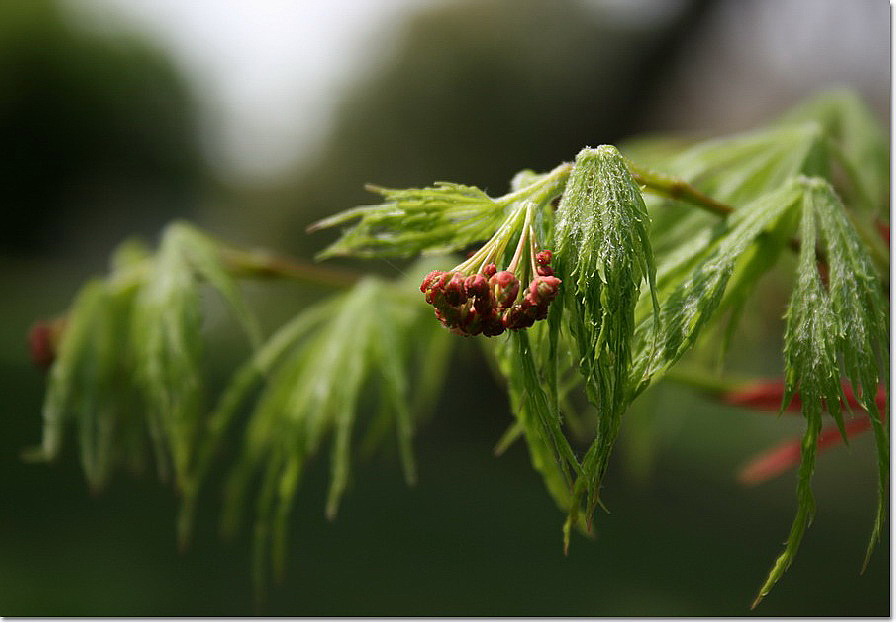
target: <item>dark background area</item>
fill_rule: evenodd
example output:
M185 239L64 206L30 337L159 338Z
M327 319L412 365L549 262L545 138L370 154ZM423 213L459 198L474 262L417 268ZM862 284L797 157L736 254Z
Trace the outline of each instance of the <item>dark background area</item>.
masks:
M53 466L26 464L19 453L40 441L43 374L30 365L24 338L32 321L62 312L84 279L102 272L111 246L129 234L153 238L170 218L187 217L233 241L310 258L331 235L304 236L305 225L334 211L368 201L364 182L407 187L447 178L501 193L517 169L549 169L587 145L614 143L634 134L673 131L703 136L740 129L773 117L801 97L843 79L822 48L811 50L816 68L786 85L764 77L755 58L736 54L748 33L729 31L747 4L774 15L767 2L681 1L669 19L631 24L578 2L488 0L433 4L406 18L390 59L345 90L329 140L311 163L269 184L239 184L220 175L202 154L197 96L164 49L133 34L109 35L81 30L52 1L6 1L0 3L0 183L4 221L0 231L0 285L7 296L0 310L0 614L11 616L315 615L604 616L886 616L890 613L889 540L886 536L863 577L858 574L874 512L875 470L870 438L822 455L815 480L819 510L793 566L756 612L747 608L781 546L795 508L793 474L747 489L735 481L736 469L756 453L801 431L800 420L721 407L679 387L663 383L643 397L627 419L603 495L613 514L599 516L595 541L576 536L568 558L560 550L562 520L519 444L498 460L491 449L511 419L505 399L472 343L463 344L451 366L450 388L415 442L421 473L416 488L405 488L394 456L385 454L358 466L338 518L331 524L323 515L328 464L318 459L298 493L288 574L260 607L252 603L248 529L230 543L217 538L216 493L209 491L192 548L179 554L175 536L176 496L150 475L120 474L101 495L89 494L72 447ZM758 375L778 375L784 293L771 290L746 323L730 362L735 369ZM865 45L887 50L888 8L884 2L802 3L831 13L822 22L837 25L836 11L861 11L875 27L865 31ZM323 292L284 286L269 297L253 286L266 327ZM889 69L885 61L853 84L884 121L889 107ZM781 58L805 58L804 38L793 36L794 51L774 50ZM244 354L236 351L210 371L217 380ZM393 275L401 266L375 261L364 268ZM762 26L759 18L739 21L742 29Z

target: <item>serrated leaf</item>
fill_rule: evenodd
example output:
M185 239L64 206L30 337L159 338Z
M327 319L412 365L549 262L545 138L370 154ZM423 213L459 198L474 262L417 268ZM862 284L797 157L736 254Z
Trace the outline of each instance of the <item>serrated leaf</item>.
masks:
M82 288L68 316L56 359L51 370L48 388L43 410L44 424L42 452L44 458L53 459L58 455L66 429L73 423L78 431L80 457L87 481L94 491L104 486L114 466L121 461L133 463L140 450L132 444L134 436L130 430L141 425L128 411L136 405L128 373L128 353L121 343L121 336L126 328L129 311L133 301L133 289L113 287L101 280L93 280Z
M503 219L505 205L495 201L476 187L445 182L441 182L432 187L404 190L369 187L387 200L385 204L355 208L318 222L310 227L310 231L342 225L357 219L357 223L345 231L335 243L319 254L319 258L347 255L359 257L409 257L422 251L441 252L458 250L490 237Z
M563 283L562 289L564 318L579 349L580 367L591 403L598 409L598 427L595 439L582 464L585 479L577 483L577 493L587 493L589 517L598 501L600 482L619 429L622 415L628 404L628 388L631 360L631 343L635 327L634 312L643 281L649 285L651 301L657 306L654 290L655 265L649 239L649 218L639 188L632 178L623 157L613 146L582 150L577 157L557 213L555 222L556 270Z
M846 439L840 404L847 404L840 381L841 366L872 421L877 443L879 474L878 508L868 554L884 524L889 462L889 442L874 400L879 380L887 377L880 370L888 356L887 315L880 282L867 251L847 219L845 209L828 182L817 178L799 180L804 189L800 230L801 247L795 286L788 311L785 338L785 407L798 391L807 427L802 446L797 489L798 507L785 548L775 563L754 602L754 607L764 598L790 565L814 513L814 500L811 485L822 413L826 409L836 421ZM818 269L817 241L824 242L827 286L823 282Z
M330 440L330 482L326 506L327 516L334 517L349 481L353 442L371 390L377 389L380 404L377 421L393 425L406 478L410 483L416 478L411 448L414 425L411 408L412 386L417 379L425 379L428 391L437 390L427 361L419 361L415 336L428 343L426 334L411 334L411 329L444 332L436 322L421 323L421 316L430 314L429 308L410 296L408 283L392 284L368 277L344 294L303 312L287 328L277 334L236 377L241 387L226 397L213 421L224 427L259 379L264 386L251 412L241 459L230 477L224 524L231 531L236 525L254 481L258 479L255 526L256 588L263 588L270 562L279 574L283 570L289 519L299 481L308 461L321 451L326 440ZM441 360L432 363L439 367L445 364Z
M751 289L768 266L761 264L752 270L735 273L735 268L745 252L764 236L763 242L775 242L782 247L788 238L780 233L770 237L765 234L774 229L798 204L802 191L798 185L786 184L782 188L738 209L725 223L714 231L702 249L688 255L666 273L659 275L661 286L668 282L675 285L669 293L663 293L658 323L644 305L636 334L638 345L633 367L633 391L636 396L647 386L653 377L677 362L693 344L703 329L715 318L726 291L733 297L742 289ZM677 274L681 276L670 280L667 275ZM731 283L732 274L738 279Z
M537 372L527 331L518 331L494 343L494 350L499 370L507 381L512 413L526 441L533 468L540 473L548 490L561 510L568 512L572 502L572 485L579 469L579 465L562 431L560 414L551 404L543 389L543 379Z
M886 299L883 294L880 276L876 271L866 247L847 217L845 208L828 183L817 181L812 186L812 198L819 215L819 223L826 245L829 270L829 289L833 310L841 324L838 347L844 373L852 385L862 407L869 415L874 433L878 458L878 509L865 561L865 565L884 528L889 476L889 434L875 400L878 384L889 380L889 317Z
M319 259L336 256L375 257L408 257L423 252L438 254L460 250L491 237L507 217L509 206L525 200L532 200L540 207L546 205L561 193L568 171L568 166L562 165L547 174L536 174L529 170L523 171L514 178L512 191L506 195L493 199L476 187L447 182L438 182L430 188L392 189L369 186L369 190L381 194L387 201L383 204L357 207L312 224L307 230L314 231L358 221L344 232L338 240L318 255Z

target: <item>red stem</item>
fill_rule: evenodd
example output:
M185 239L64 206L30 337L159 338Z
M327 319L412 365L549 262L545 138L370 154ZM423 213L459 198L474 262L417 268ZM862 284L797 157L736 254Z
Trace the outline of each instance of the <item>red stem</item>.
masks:
M784 394L784 382L781 380L757 381L744 389L725 392L719 397L723 402L735 406L758 410L776 412L780 409ZM846 401L851 409L862 409L849 382L843 380L842 387ZM879 411L883 412L886 408L886 387L881 383L875 397L875 401ZM802 407L799 394L796 394L790 403L784 410L788 412L800 412Z
M780 444L753 459L739 471L738 480L744 485L756 485L767 481L799 465L801 452L801 439L797 438ZM818 450L822 451L843 441L838 427L835 425L827 427L821 431L818 440ZM847 437L851 438L868 430L871 425L870 417L865 415L846 422L844 426Z
M743 484L754 485L767 481L798 465L800 461L802 439L797 438L780 444L756 457L740 470L738 478ZM757 382L745 389L723 393L720 399L729 404L754 409L776 412L781 408L784 392L784 382L779 380ZM871 426L871 419L866 413L844 423L847 439L866 432ZM837 426L823 428L818 440L818 449L821 451L841 443L843 439ZM886 417L887 394L885 386L880 384L875 397L875 403L882 417ZM843 380L843 391L846 401L850 408L857 410L862 409L850 384ZM798 413L801 409L801 401L798 393L783 411Z

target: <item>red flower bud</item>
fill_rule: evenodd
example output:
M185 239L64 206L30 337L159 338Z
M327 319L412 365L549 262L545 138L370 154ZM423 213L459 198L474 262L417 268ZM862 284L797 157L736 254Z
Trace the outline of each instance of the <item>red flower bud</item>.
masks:
M525 301L521 304L518 304L505 311L502 315L502 321L506 329L521 329L529 327L533 325L535 321L534 313L534 307Z
M445 300L448 305L455 306L463 305L467 301L467 296L465 290L465 280L462 274L456 273L448 273L452 275L449 282L445 285Z
M435 313L436 316L445 327L452 329L460 326L464 319L461 308L448 306L446 307L436 308Z
M469 275L453 271L433 271L424 278L420 288L425 294L426 301L434 307L436 316L442 324L456 334L467 336L482 334L489 337L499 335L508 329L524 329L547 317L549 304L557 295L561 280L555 277L549 264L553 255L548 249L537 253L535 259L537 273L526 289L522 300L518 300L521 288L519 278L510 270L498 271L494 262L485 266L481 273Z
M464 319L460 327L465 335L470 336L478 335L482 330L483 315L474 308L470 308L465 315Z
M552 276L536 276L530 284L529 289L530 293L536 298L538 302L544 301L551 302L557 295L561 281L559 278Z
M519 292L519 281L513 273L508 271L500 271L490 278L489 284L494 294L497 305L502 308L510 307L516 299Z
M434 271L426 277L421 285L421 289L425 292L425 298L426 302L437 307L441 307L445 305L444 295L445 297L445 287L451 278L451 274L443 271Z
M488 337L493 337L501 334L504 332L505 328L501 319L494 313L493 313L483 318L483 323L482 334Z
M430 288L432 283L438 279L441 275L445 274L444 271L434 270L427 274L424 278L421 284L420 289L421 292L426 293Z
M466 278L465 283L465 291L468 297L476 297L480 299L485 299L489 297L489 283L487 278L481 274L475 274Z

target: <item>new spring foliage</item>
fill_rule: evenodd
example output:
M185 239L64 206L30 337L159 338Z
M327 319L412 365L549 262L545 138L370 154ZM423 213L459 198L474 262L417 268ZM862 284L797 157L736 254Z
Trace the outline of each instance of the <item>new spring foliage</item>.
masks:
M635 183L622 156L614 146L602 146L595 149L584 149L578 155L556 214L554 233L557 253L557 271L567 284L563 291L565 325L578 352L580 369L590 402L597 408L598 425L594 442L583 460L583 475L576 487L576 496L586 492L589 523L597 502L600 485L628 400L635 307L644 281L648 284L653 303L657 305L654 290L655 265L648 235L649 217L639 188ZM577 508L571 508L573 520Z
M407 257L419 254L470 251L468 258L447 257L411 268L403 280L362 279L346 291L307 308L264 341L235 281L258 272L257 266L241 265L252 254L236 253L189 225L177 222L166 230L156 251L124 244L106 278L92 280L81 289L63 321L44 405L43 458L57 457L70 427L76 429L82 465L91 487L100 488L116 467L142 465L153 455L160 474L172 476L184 500L180 534L187 536L202 488L207 487L228 433L238 432L240 453L227 478L226 527L235 528L246 508L254 508L255 575L261 588L270 566L283 570L290 513L307 463L329 445L332 476L325 510L333 516L345 491L357 439L369 450L393 430L407 480L414 481L411 439L426 405L437 397L454 339L478 339L506 384L515 421L499 446L524 438L533 464L566 517L564 541L568 547L572 527L589 530L626 410L637 397L694 349L724 350L767 275L788 255L796 255L781 365L786 383L785 405L798 392L806 425L797 480L797 509L785 547L758 593L758 604L790 565L815 511L811 485L818 435L826 412L845 430L844 381L872 420L878 464L878 506L865 563L884 526L889 473L888 428L874 401L879 386L888 380L888 248L874 228L885 216L888 162L884 137L859 100L839 91L804 103L772 124L750 132L687 145L653 141L583 149L574 160L541 174L526 170L514 177L509 193L494 199L476 187L453 183L404 190L370 187L384 202L352 209L315 224L310 229L341 226L343 235L320 256ZM433 316L417 287L425 274L441 274L451 266L466 278L503 270L523 284L549 278L553 288L529 322L509 322L510 331L461 331L467 338L450 335ZM215 290L248 334L252 352L218 397L208 396L201 291ZM586 414L572 405L580 393L591 406Z

